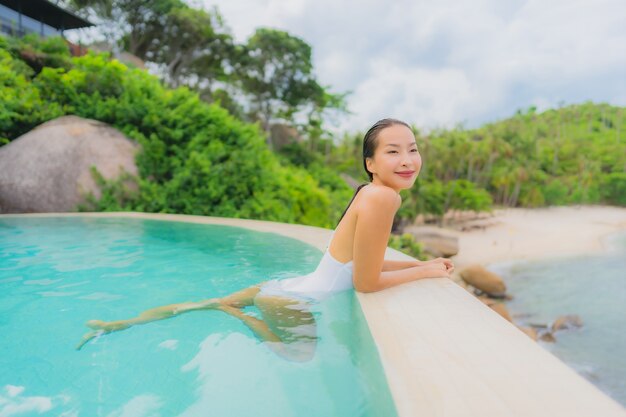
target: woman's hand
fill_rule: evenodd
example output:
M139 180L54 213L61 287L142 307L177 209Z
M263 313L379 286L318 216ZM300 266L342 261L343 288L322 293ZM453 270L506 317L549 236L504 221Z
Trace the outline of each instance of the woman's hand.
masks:
M442 258L441 257L427 261L422 262L422 265L428 265L443 264L447 273L450 274L454 271L454 265L453 263L450 259L446 258Z
M422 265L424 273L423 278L450 278L450 273L446 265L442 262L430 262Z

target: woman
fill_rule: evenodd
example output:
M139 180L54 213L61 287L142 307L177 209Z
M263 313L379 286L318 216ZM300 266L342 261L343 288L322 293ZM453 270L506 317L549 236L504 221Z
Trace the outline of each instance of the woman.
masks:
M125 329L135 325L163 319L194 310L219 310L238 318L274 351L285 358L299 361L311 359L316 343L315 321L308 308L309 303L319 300L334 292L353 288L361 292L373 292L422 278L448 277L455 267L449 259L439 258L428 261L393 261L384 259L394 217L401 203L400 191L412 187L420 170L422 161L412 131L406 123L395 119L383 119L374 124L365 135L363 146L363 164L371 182L358 188L336 226L325 254L313 273L289 279L266 281L221 298L167 305L145 311L135 318L109 322L92 320L86 325L94 330L86 334L76 348L79 349L90 340L99 335ZM253 305L260 309L262 320L245 314L241 309Z

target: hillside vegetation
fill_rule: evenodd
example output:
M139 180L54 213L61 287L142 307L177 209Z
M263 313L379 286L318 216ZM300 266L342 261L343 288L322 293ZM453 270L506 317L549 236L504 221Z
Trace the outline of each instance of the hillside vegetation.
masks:
M331 227L341 213L341 203L350 198L350 189L333 173L320 167L323 185L303 168L281 165L279 157L268 149L265 138L258 126L238 120L217 104L207 104L186 87L171 89L165 87L156 77L141 70L128 68L104 54L70 58L62 40L56 39L41 40L29 39L12 43L0 37L0 140L6 143L47 120L70 114L102 121L115 127L142 145L143 150L137 158L140 175L136 180L139 191L134 193L125 188L124 181L107 185L103 198L91 208L98 210L129 210L194 214L271 220ZM45 62L39 73L20 58L30 49Z
M417 184L411 191L403 207L404 215L410 217L415 213L442 214L449 210L482 209L492 204L509 207L535 207L551 205L587 204L602 203L626 206L626 120L624 108L587 102L537 113L535 108L517 112L513 117L485 125L477 129L462 129L440 130L424 134L415 129L418 146L423 159L423 166ZM362 133L344 136L341 144L328 155L330 165L341 171L363 178L360 144Z
M273 151L261 121L245 120L222 107L220 101L209 102L197 91L185 85L175 88L142 70L129 68L105 54L89 54L79 58L70 57L64 41L53 38L44 40L28 37L24 39L0 38L0 142L7 143L47 120L69 114L95 119L111 124L142 145L143 151L136 157L141 176L131 180L137 183L138 192L130 192L121 181L104 185L105 192L101 201L92 201L91 209L182 213L260 219L333 227L353 193L339 174L347 174L362 182L367 182L361 159L362 132L349 133L335 140L323 131L301 130L301 140ZM423 133L414 128L424 165L415 188L402 192L404 201L396 220L396 226L413 221L417 215L424 214L436 220L451 210L490 210L493 205L519 207L589 203L626 204L626 122L623 109L605 104L583 103L537 113L533 107L516 113L513 117L474 129L460 128Z

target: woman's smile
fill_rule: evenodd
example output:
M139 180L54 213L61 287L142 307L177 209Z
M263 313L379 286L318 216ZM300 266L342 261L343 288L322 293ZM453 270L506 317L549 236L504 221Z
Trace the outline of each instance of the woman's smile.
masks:
M400 171L395 173L397 174L404 178L412 178L415 173L415 171Z

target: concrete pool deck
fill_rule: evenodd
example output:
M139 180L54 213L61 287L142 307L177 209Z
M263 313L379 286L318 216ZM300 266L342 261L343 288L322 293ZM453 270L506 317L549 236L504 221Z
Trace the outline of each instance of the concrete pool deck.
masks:
M356 293L379 353L399 416L404 417L474 416L478 417L505 416L536 417L626 416L624 408L479 300L448 278L435 278L416 281L375 293ZM116 217L137 218L235 226L263 232L270 232L297 239L325 251L332 230L315 227L253 220L181 215L135 213L64 213L54 214L1 215L0 217L50 217L55 216ZM389 248L385 256L389 259L408 259L407 255Z

